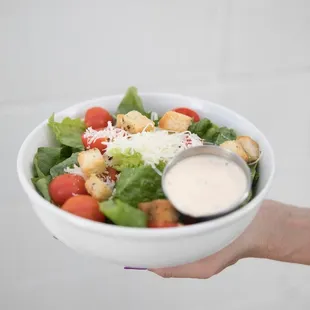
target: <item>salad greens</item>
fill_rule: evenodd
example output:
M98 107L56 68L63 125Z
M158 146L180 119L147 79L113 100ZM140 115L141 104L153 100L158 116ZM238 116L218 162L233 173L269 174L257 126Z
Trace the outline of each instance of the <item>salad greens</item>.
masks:
M81 137L82 133L85 131L86 127L85 123L79 118L73 119L67 117L62 120L62 122L55 122L54 118L54 114L48 119L48 124L53 131L57 140L63 145L71 147L81 151L85 149L84 148Z
M43 197L49 201L51 200L49 194L48 187L51 180L53 176L50 172L53 168L58 165L61 160L72 151L66 147L39 147L34 157L33 164L33 176L32 181L37 190Z
M136 168L128 168L124 169L120 175L118 182L116 184L114 197L122 200L128 203L133 207L137 207L138 203L150 201L157 199L164 199L165 197L161 185L161 176L150 166L141 166Z
M33 178L32 181L34 185L38 191L46 200L51 201L51 198L50 198L48 186L50 182L52 179L51 175L39 178Z
M254 163L256 164L250 166L252 179L252 186L253 194L257 193L256 192L258 181L260 176L259 169L259 162Z
M52 167L49 172L50 174L53 178L64 173L64 169L68 167L72 168L73 166L78 164L77 158L79 153L77 151L76 153L72 153L72 154L69 158L65 159Z
M238 137L237 136L234 130L226 127L222 127L218 129L218 134L216 140L213 142L218 145L219 145L225 142L225 141L229 141L234 140Z
M59 141L60 145L56 147L39 147L33 159L33 173L34 177L32 181L38 192L47 200L51 201L48 189L49 184L52 179L53 178L64 173L64 169L78 164L77 161L78 152L84 149L81 138L82 133L85 131L86 127L84 123L81 119L72 119L67 117L60 123L54 121L54 113L49 119L48 124L55 136L57 141Z
M230 140L235 140L237 136L234 130L226 127L219 127L211 122L209 119L205 118L195 123L192 123L188 130L193 133L197 134L200 138L205 140L205 141L219 145L224 142Z
M100 203L100 209L103 214L107 217L114 223L121 226L140 227L147 227L147 214L142 211L129 205L129 204L118 199L113 199L115 200L110 200Z
M112 158L112 165L115 169L119 171L122 171L126 168L131 168L138 167L142 165L143 165L142 155L141 154L136 152L132 153L129 149L124 152L118 149L113 149L109 154Z
M34 162L35 176L42 177L49 175L50 170L54 165L58 163L61 155L61 148L59 147L42 147L38 148L37 152L34 157Z
M134 110L139 112L144 115L148 115L143 106L143 103L141 99L138 94L138 91L136 87L129 87L126 93L126 94L121 102L118 107L116 114L125 114L129 112Z
M194 123L194 122L189 126L188 130L193 133L197 134L201 139L205 139L208 131L209 130L214 126L210 120L206 118L203 119Z

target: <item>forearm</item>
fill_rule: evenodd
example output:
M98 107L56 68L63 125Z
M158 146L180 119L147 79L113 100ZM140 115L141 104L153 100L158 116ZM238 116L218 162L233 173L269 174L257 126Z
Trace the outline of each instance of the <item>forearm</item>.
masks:
M306 208L300 208L273 201L266 201L263 205L256 218L251 225L252 234L250 234L252 240L246 240L252 245L248 250L248 256L260 258L264 258L286 262L305 264L310 265L310 209Z

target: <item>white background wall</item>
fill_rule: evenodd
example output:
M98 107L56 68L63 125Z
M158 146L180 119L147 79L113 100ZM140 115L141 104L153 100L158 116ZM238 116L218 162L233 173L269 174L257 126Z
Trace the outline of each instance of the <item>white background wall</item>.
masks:
M102 261L77 255L52 238L34 215L25 196L20 189L15 172L16 153L24 137L34 126L52 113L78 101L104 95L123 93L129 85L135 85L142 91L166 91L198 96L223 104L245 115L266 133L274 147L277 160L277 173L270 197L309 206L310 107L310 2L306 0L133 0L94 1L83 0L0 0L0 114L2 179L0 217L0 310L29 309L33 310L132 309L231 309L310 309L310 267L247 259L209 280L164 280L146 272L136 271L125 271Z

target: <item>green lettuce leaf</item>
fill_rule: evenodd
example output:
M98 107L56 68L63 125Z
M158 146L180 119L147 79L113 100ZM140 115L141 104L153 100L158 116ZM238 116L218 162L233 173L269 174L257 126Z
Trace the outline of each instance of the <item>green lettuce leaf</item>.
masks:
M249 166L251 171L252 181L252 188L255 194L256 190L257 184L259 180L260 175L259 170L259 162L256 163L256 164Z
M42 197L49 201L51 201L51 199L49 193L49 183L51 182L52 178L51 176L47 176L43 177L33 178L32 181L35 187Z
M205 118L197 122L194 122L189 126L188 130L193 133L197 134L199 137L203 139L206 134L207 130L212 127L212 122L208 119Z
M57 163L58 163L61 156L61 152L62 148L58 147L39 147L36 154L35 154L33 162L35 172L34 175L39 177L43 177L49 175L50 169Z
M143 162L142 157L140 153L135 152L132 154L130 150L131 149L129 149L124 152L123 152L119 149L112 149L108 154L112 159L112 167L119 171L121 171L125 169L126 168L134 168L143 165Z
M110 200L100 203L100 211L116 225L134 227L147 227L147 215L142 211L138 209L133 207L126 203L118 199Z
M259 166L256 167L256 172L254 177L253 180L253 186L256 187L260 177Z
M65 145L61 147L60 157L59 162L60 162L68 158L72 155L72 153L79 151L71 147L67 146L65 146Z
M64 169L68 167L73 167L74 164L78 164L77 158L79 153L77 152L75 153L74 153L68 158L60 162L52 167L49 172L52 177L55 178L55 177L64 173Z
M48 119L48 124L53 131L55 135L57 140L63 145L68 146L74 148L78 150L84 150L84 148L81 137L82 133L85 131L86 127L85 123L79 118L73 119L67 117L62 120L62 122L55 122L54 118L54 114Z
M192 123L189 128L189 131L196 134L202 139L206 141L214 144L219 134L219 127L211 122L209 119L205 118L201 120L197 122Z
M189 128L189 131L196 134L202 139L203 139L208 142L213 143L218 145L226 141L231 140L235 140L236 138L236 134L234 130L226 127L219 127L211 122L210 120L205 118L206 119L203 119L198 122L192 123Z
M213 124L205 133L202 138L206 141L211 143L215 143L216 140L219 134L219 127L217 125Z
M149 116L149 113L146 112L143 106L143 103L141 99L138 94L138 91L136 87L129 87L124 97L118 107L117 110L116 114L125 114L129 112L134 110L139 112L144 115Z
M255 196L256 192L257 183L259 178L258 161L257 163L253 165L249 165L250 170L251 174L252 182L252 187L248 197L245 201L240 207L242 207L244 206L251 201L254 196Z
M256 173L256 171L257 163L253 165L249 165L249 167L251 172L252 182L254 180Z
M139 202L144 202L151 201L157 199L164 199L165 197L161 185L161 176L157 174L151 166L141 166L136 168L128 168L124 169L121 173L118 181L115 188L115 196L113 197L120 199L134 207L137 207Z
M218 145L219 145L225 142L225 141L229 141L234 140L237 138L236 132L232 129L230 129L226 127L223 127L219 128L219 133L215 141L213 142Z
M167 162L162 161L160 162L159 163L156 167L159 171L163 172L167 164Z

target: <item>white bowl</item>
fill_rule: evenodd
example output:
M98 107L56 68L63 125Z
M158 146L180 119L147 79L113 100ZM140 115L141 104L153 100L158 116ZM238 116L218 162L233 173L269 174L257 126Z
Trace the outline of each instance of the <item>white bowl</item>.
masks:
M178 265L194 261L215 253L229 244L243 232L255 216L271 186L275 168L273 151L265 136L250 122L236 113L226 108L208 101L172 94L146 93L140 94L147 110L152 110L161 114L173 108L180 107L192 108L199 113L201 117L206 117L218 124L233 128L240 134L252 136L259 144L263 152L260 164L260 177L257 195L250 203L229 215L210 221L178 228L148 229L122 227L99 223L78 217L62 210L47 201L38 194L31 182L32 172L32 161L38 147L53 145L54 140L45 120L28 135L20 149L17 161L17 168L19 179L24 190L28 196L35 212L49 231L67 246L81 253L102 258L107 261L125 266L151 268ZM55 115L55 120L60 120L65 117L82 117L88 108L94 106L101 106L113 113L124 95L119 95L99 98L75 105Z

